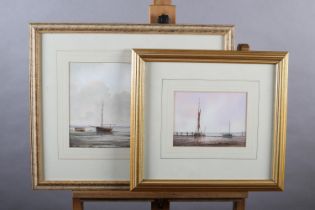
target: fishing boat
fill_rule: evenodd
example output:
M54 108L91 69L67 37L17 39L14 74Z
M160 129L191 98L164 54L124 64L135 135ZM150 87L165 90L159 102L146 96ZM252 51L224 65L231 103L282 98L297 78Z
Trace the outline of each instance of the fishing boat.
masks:
M73 129L77 132L85 132L85 128L81 127L76 127Z
M233 136L230 130L231 126L230 125L230 120L229 122L229 132L227 133L225 133L221 136L224 138L232 138Z
M103 118L104 112L104 103L102 103L101 116L101 122L100 126L96 126L95 129L96 127L96 132L102 134L108 134L112 133L113 130L112 125L113 124L105 124L103 123L104 119L103 120L104 116Z
M112 127L106 127L103 125L99 126L97 126L96 129L97 132L100 133L111 133L113 129Z

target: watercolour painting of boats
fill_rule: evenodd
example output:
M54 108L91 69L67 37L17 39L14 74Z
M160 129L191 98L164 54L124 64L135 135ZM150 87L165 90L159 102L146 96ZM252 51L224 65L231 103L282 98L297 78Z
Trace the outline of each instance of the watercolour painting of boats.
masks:
M246 147L246 120L247 98L247 93L231 92L175 92L175 118L173 138L173 146L176 147Z
M70 107L69 146L73 148L129 148L130 144L130 128L129 124L130 116L130 64L124 63L71 63L70 68Z

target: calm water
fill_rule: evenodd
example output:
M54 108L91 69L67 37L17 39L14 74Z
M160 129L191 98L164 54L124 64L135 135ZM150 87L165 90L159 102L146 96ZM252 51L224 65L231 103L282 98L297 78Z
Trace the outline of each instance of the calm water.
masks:
M129 127L121 126L113 126L113 130L111 133L105 134L101 134L96 132L95 128L86 128L86 132L81 132L75 131L72 129L70 129L70 147L91 148L126 148L130 147L130 129Z
M199 137L189 136L179 135L181 136L174 135L173 138L173 146L197 146L202 147L200 146L217 147L245 147L246 145L246 137L244 136L234 136L231 138L225 138L221 136L207 136Z

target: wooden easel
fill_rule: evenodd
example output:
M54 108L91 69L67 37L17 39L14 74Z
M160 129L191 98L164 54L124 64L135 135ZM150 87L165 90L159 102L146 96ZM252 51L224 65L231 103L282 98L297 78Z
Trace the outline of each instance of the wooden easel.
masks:
M73 191L73 210L84 210L84 202L87 201L151 201L151 210L170 210L170 201L221 201L226 202L228 201L233 202L233 210L245 210L245 201L248 196L248 192L139 192L121 191L118 190L114 191ZM153 5L150 6L149 11L150 23L153 24L163 23L166 24L176 24L176 9L171 0L153 0ZM237 50L242 51L249 51L250 49L249 44L239 44Z

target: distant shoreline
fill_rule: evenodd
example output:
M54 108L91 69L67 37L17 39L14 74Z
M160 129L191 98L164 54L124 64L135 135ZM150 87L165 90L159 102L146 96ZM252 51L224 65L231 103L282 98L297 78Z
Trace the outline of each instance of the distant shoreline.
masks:
M89 127L79 131L74 131L70 129L69 136L69 141L70 139L69 145L70 147L79 148L129 148L130 146L130 132L129 127L112 127L115 129L111 132L107 133L97 133L94 127Z
M206 136L202 137L184 136L178 136L174 135L173 138L173 146L176 147L246 147L246 136L233 136L232 138L216 137L212 137Z

